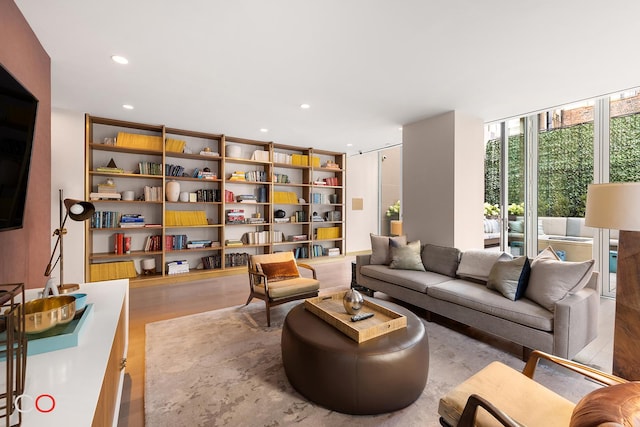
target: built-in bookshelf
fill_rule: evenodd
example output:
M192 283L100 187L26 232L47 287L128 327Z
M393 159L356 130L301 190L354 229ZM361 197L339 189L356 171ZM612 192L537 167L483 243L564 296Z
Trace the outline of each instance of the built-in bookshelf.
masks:
M86 196L96 207L94 218L86 223L86 282L129 276L134 287L160 283L201 279L213 275L245 270L248 255L289 251L306 262L344 255L345 247L344 205L345 173L345 154L228 136L170 128L162 125L148 125L95 117L86 115Z

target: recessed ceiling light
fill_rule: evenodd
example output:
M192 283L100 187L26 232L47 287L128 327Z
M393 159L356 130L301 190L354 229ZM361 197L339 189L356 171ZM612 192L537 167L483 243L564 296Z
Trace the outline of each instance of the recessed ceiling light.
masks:
M403 127L399 127L398 130L401 131L403 130Z
M346 144L347 147L351 147L354 145L351 143Z
M269 130L266 128L261 128L260 131L264 133L268 132Z
M122 107L125 109L131 110L135 108L131 105L127 104L123 104Z
M114 55L110 57L113 61L119 64L128 64L128 59L122 56L116 55Z
M308 109L311 107L309 106L311 105L304 103L300 105L300 108L303 109Z

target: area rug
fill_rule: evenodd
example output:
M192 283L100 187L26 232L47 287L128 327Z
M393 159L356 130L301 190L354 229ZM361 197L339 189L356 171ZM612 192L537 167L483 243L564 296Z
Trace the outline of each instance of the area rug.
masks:
M433 322L425 322L430 342L430 361L428 381L424 391L415 403L404 409L391 413L373 416L351 416L332 411L308 401L290 386L282 366L280 347L281 326L288 309L301 302L294 302L271 309L272 327L266 327L265 305L261 302L147 324L146 332L145 421L147 427L176 426L283 426L291 425L320 426L438 426L437 406L440 396L492 361L498 360L519 370L525 364L514 355ZM598 386L577 375L543 364L536 372L536 380L575 402Z

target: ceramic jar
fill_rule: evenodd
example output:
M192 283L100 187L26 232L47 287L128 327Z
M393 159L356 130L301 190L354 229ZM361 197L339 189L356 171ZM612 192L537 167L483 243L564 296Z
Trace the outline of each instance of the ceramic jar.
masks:
M166 183L166 199L171 202L176 202L179 200L180 190L180 183L176 181L173 180Z

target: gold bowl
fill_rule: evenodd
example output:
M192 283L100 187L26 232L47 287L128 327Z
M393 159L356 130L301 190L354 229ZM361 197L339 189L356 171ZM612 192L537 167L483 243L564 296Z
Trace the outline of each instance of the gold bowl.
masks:
M26 302L23 306L25 315L25 333L38 333L43 332L52 328L59 324L65 324L71 321L75 315L75 297L68 295L62 295L45 298L41 298Z

